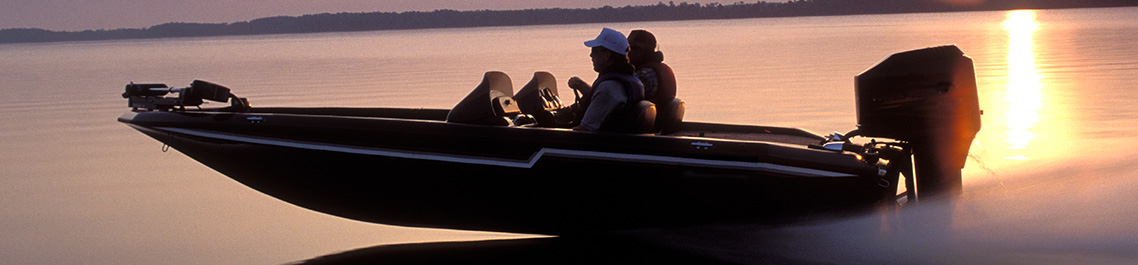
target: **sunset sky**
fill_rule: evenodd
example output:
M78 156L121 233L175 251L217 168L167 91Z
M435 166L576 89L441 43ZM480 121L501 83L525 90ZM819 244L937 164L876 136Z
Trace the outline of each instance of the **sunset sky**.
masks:
M441 0L324 0L320 1L300 0L204 0L198 1L166 0L0 0L0 29L11 28L38 28L60 31L75 31L93 29L141 28L169 22L193 22L208 23L237 22L272 16L293 16L320 13L355 12L378 12L429 11L439 9L472 10L490 9L495 10L541 8L584 8L605 6L646 5L669 1L651 0L478 0L457 1ZM685 1L674 2L713 3L718 1ZM765 0L769 2L786 2L780 1Z

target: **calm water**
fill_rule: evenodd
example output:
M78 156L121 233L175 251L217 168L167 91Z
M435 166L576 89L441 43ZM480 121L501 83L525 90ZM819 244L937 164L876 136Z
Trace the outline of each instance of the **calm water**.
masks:
M257 106L385 106L449 108L475 86L485 71L500 70L512 75L516 88L528 81L533 71L550 71L562 82L572 76L594 78L583 42L607 26L624 31L643 27L656 33L680 83L679 96L688 102L687 120L799 127L818 132L847 131L854 128L853 76L894 52L955 43L976 61L984 124L965 170L965 196L951 204L930 204L842 220L826 220L786 227L722 226L663 231L633 231L629 235L677 251L687 251L716 260L746 263L789 261L832 263L1138 263L1138 163L1134 163L1133 132L1138 121L1138 8L1095 9L822 17L371 32L16 45L0 45L0 214L0 264L280 264L374 245L530 237L521 235L409 228L362 223L312 212L262 195L175 152L163 153L159 143L114 121L127 107L119 95L126 82L163 82L181 87L198 78L227 85Z

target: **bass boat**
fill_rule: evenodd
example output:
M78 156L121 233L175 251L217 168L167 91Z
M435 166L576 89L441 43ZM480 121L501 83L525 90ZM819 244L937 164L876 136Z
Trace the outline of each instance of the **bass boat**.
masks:
M187 87L169 87L163 84L128 84L123 95L131 109L117 120L253 189L300 207L359 221L403 226L560 235L624 229L669 227L715 223L759 222L825 212L865 209L960 193L962 168L972 141L981 126L973 62L955 46L943 46L896 53L855 77L858 128L846 134L821 135L793 128L683 121L684 101L637 103L628 133L572 131L573 112L560 101L553 76L540 71L515 94L508 76L499 72L487 72L481 84L452 109L252 107L224 86L196 80ZM199 108L205 100L230 103L223 108Z

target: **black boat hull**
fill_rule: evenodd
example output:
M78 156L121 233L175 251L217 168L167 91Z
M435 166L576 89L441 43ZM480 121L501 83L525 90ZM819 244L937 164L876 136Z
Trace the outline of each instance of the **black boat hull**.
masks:
M852 154L775 143L690 137L575 132L561 129L478 126L426 120L366 117L320 116L280 113L227 113L129 112L119 120L251 188L301 207L360 221L408 226L544 234L569 234L608 230L731 222L749 222L779 219L805 213L867 207L893 197L896 191L897 171L869 165Z

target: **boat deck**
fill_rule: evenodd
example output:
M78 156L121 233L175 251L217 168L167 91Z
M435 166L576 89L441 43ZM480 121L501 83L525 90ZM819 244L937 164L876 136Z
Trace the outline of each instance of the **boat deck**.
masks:
M664 135L668 136L691 137L700 137L746 141L758 141L800 145L816 144L822 141L824 137L811 132L796 128L775 127L751 125L737 125L684 121L680 131ZM250 112L263 113L345 116L360 117L375 117L444 121L449 110L439 109L370 108L266 108L253 108Z
M692 137L700 137L746 141L758 141L782 143L796 145L804 145L817 144L824 140L824 137L801 129L793 128L759 126L749 125L732 125L694 122L684 122L682 130L667 135L671 136Z
M737 132L725 132L685 131L680 131L669 135L673 136L696 137L701 137L736 140L747 141L758 141L783 143L797 145L803 145L818 144L821 139L796 135L775 134L767 133Z

